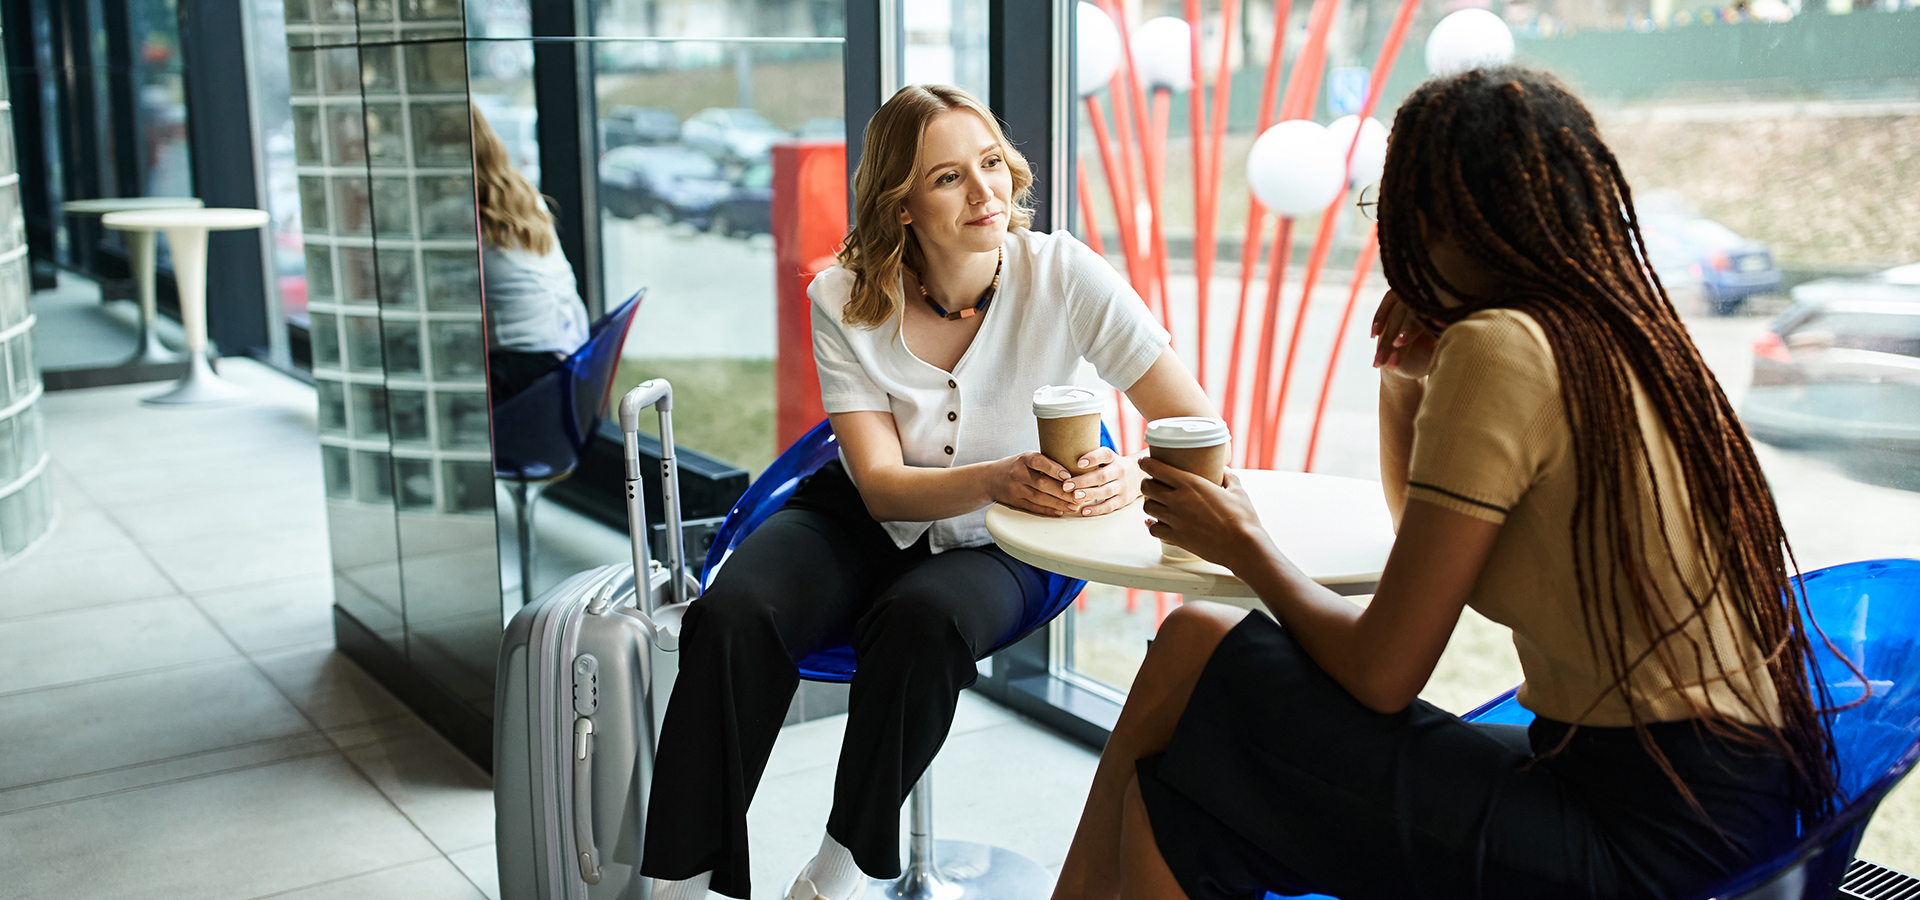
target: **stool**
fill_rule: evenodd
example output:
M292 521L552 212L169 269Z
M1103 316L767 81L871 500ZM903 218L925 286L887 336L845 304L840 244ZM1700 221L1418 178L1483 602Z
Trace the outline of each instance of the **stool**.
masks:
M266 225L270 217L264 210L223 208L176 208L172 209L112 212L103 216L103 226L116 230L147 233L149 243L153 232L165 231L170 243L186 341L188 373L169 391L141 400L150 404L197 404L234 399L245 394L244 390L218 377L207 361L206 298L207 237L209 231L254 229Z
M126 231L130 270L135 280L140 313L140 332L134 353L122 365L164 364L181 361L179 355L165 348L159 341L156 329L157 305L155 285L155 237L153 231ZM203 200L190 197L139 197L135 198L108 198L70 201L63 204L63 212L70 215L101 215L120 212L204 207Z

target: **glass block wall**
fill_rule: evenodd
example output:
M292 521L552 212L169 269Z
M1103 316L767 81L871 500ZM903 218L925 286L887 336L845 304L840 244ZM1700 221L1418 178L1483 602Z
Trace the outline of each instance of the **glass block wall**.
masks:
M32 350L33 315L30 305L29 263L19 189L11 111L5 79L0 79L0 565L22 554L49 530L51 504L44 433L38 401L43 390ZM5 69L4 56L0 54L0 71Z
M501 612L486 373L486 349L472 162L465 28L460 0L290 0L286 6L293 116L314 372L338 606L404 656L413 669L483 714L489 713Z

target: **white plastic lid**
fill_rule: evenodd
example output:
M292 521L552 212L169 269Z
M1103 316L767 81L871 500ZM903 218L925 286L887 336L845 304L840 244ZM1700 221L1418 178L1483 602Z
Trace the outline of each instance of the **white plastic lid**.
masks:
M1034 392L1032 404L1033 413L1037 418L1052 419L1103 413L1105 404L1093 390L1073 385L1051 385L1042 387Z
M1149 446L1162 447L1172 449L1210 447L1226 443L1230 437L1229 427L1222 419L1203 417L1171 417L1154 420L1147 425L1146 441Z

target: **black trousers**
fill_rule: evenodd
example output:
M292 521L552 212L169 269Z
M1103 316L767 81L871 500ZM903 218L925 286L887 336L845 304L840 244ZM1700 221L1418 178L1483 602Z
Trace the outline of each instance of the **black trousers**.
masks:
M1581 727L1561 754L1546 755L1565 738L1569 725L1539 718L1529 727L1469 723L1421 701L1396 714L1379 714L1356 701L1307 655L1289 633L1264 615L1251 614L1227 636L1208 663L1165 752L1139 761L1137 772L1157 846L1191 900L1259 897L1264 889L1287 894L1328 893L1346 900L1687 897L1787 846L1796 833L1787 762L1772 751L1713 737L1689 722L1655 723L1652 735L1712 820L1703 822L1640 745L1632 728Z
M857 661L827 832L851 851L862 870L876 878L898 875L900 806L945 739L961 691L975 681L977 660L1003 642L1047 599L1044 575L990 545L931 554L926 539L903 551L872 517L837 460L804 481L793 498L742 543L708 591L688 609L681 640L680 670L662 726L646 827L642 871L653 878L682 879L712 870L711 890L742 898L750 893L747 811L799 681L795 663L817 650L852 643Z

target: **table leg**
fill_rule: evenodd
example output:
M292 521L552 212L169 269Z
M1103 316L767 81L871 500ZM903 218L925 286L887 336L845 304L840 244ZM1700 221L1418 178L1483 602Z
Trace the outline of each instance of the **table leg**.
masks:
M222 401L244 396L246 392L215 374L207 360L207 341L205 299L207 258L207 229L203 227L177 227L167 229L185 333L188 373L171 389L161 394L145 398L142 402L152 404L190 404Z
M162 345L157 334L157 310L155 248L157 235L151 231L127 231L121 233L128 246L131 267L135 277L140 314L139 338L133 355L125 361L125 365L161 364L179 362L180 356Z

